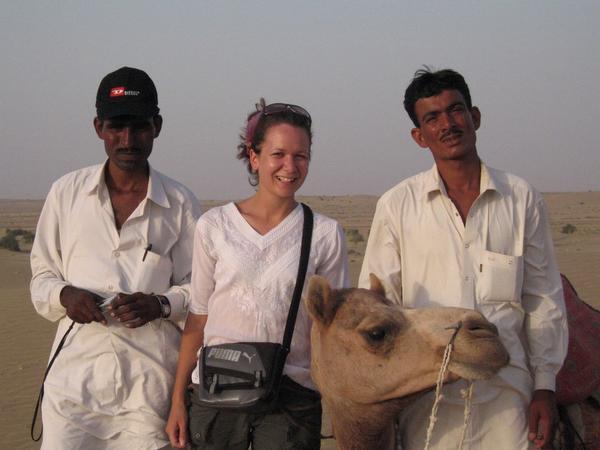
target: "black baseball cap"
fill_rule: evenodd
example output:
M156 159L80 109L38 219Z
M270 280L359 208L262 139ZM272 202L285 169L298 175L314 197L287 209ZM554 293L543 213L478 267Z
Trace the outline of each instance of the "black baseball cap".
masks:
M154 83L146 72L135 68L123 67L106 75L100 82L96 98L97 117L102 120L125 115L143 117L153 117L159 113L157 93Z

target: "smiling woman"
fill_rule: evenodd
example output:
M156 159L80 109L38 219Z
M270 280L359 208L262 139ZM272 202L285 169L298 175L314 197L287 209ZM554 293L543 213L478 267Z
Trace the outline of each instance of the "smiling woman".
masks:
M253 173L258 174L258 184L261 190L277 197L286 198L293 198L295 193L302 185L307 175L310 156L310 141L305 130L286 123L272 125L265 134L260 150L249 149L249 160Z
M265 105L265 101L262 97L257 105L258 110L249 114L247 120L247 124L240 137L240 143L237 148L238 149L237 158L246 162L248 171L250 172L250 184L254 186L258 184L258 178L257 168L253 167L250 159L252 154L257 155L261 153L267 131L274 125L283 124L287 124L297 129L297 132L301 130L305 132L308 139L307 155L309 161L311 152L310 148L312 144L312 129L311 131L312 120L310 115L307 110L299 106L282 103L274 103L269 105Z
M204 380L199 377L196 357L199 347L240 342L270 342L281 343L297 274L304 215L303 208L296 202L295 195L304 182L308 173L312 139L310 114L300 106L283 103L266 104L262 98L257 110L248 115L236 156L246 163L252 185L257 187L254 195L242 201L211 209L201 217L196 228L192 282L192 301L182 340L167 432L174 447L183 448L190 442L193 449L249 448L286 448L309 449L319 448L321 419L320 397L310 377L310 320L303 304L299 308L290 352L285 362L277 404L272 408L258 412L221 411L200 404L197 395L192 395L188 422L185 395L190 376L195 384L194 393ZM314 214L313 234L306 279L315 274L322 275L335 287L347 287L349 283L345 242L342 227L335 221L320 214Z

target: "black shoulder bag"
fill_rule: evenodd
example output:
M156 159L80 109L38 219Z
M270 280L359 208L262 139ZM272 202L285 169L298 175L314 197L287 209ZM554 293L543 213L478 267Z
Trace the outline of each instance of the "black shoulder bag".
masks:
M260 342L240 342L203 347L199 356L199 403L207 407L250 412L267 412L276 409L279 389L285 361L289 352L308 264L313 226L313 215L311 209L303 203L304 221L300 258L297 277L288 315L282 343Z

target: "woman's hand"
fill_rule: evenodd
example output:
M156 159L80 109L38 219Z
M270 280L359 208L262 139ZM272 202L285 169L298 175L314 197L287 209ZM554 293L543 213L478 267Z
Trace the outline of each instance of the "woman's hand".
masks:
M170 413L165 430L168 435L172 447L177 448L185 448L189 442L188 429L187 425L188 421L188 414L186 402L186 395L192 372L197 363L197 353L203 342L204 336L204 330L208 316L206 315L197 315L190 312L187 317L181 340L178 362L173 389Z
M169 438L171 447L185 449L188 443L187 428L188 415L185 403L178 403L172 405L165 430Z

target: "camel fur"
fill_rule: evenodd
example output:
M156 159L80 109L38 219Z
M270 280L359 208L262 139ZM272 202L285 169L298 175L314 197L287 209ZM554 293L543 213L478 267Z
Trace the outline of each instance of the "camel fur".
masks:
M305 303L313 321L311 333L311 375L319 389L332 421L334 434L340 450L370 450L395 448L394 419L404 407L435 386L445 348L455 331L452 327L461 324L454 341L454 346L446 382L461 379L488 379L508 363L508 354L500 341L496 327L475 311L457 308L404 309L385 298L381 282L371 274L371 289L350 289L332 290L324 278L317 276L311 278Z

